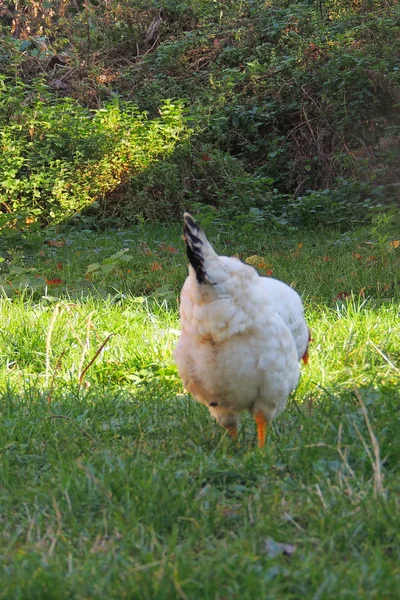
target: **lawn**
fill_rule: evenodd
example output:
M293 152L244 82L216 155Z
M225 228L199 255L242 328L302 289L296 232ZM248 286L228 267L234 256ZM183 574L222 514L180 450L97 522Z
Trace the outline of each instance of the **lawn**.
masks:
M217 220L206 228L218 251L241 256L266 273L289 282L302 294L312 334L309 365L303 367L301 381L287 408L270 429L265 449L257 449L254 421L244 414L237 445L210 418L207 410L185 395L171 356L179 333L178 294L187 270L179 225L141 225L130 230L99 233L84 231L54 236L45 244L6 252L1 276L5 292L0 301L0 444L1 598L22 600L67 598L94 599L320 599L397 598L400 584L400 400L399 288L400 250L393 237L362 228L352 233L272 231L263 224L227 225Z

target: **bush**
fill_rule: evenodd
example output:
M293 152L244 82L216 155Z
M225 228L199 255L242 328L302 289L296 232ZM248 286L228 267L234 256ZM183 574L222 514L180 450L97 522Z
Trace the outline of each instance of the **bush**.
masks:
M204 0L155 0L150 4L140 0L65 3L54 0L42 4L29 0L11 16L20 29L0 38L0 66L9 78L2 80L5 94L0 102L0 125L5 158L2 167L5 219L15 219L15 211L26 211L43 224L81 209L98 199L103 219L126 219L127 213L153 219L174 217L185 207L198 203L220 207L234 215L245 214L253 206L288 223L341 222L368 215L370 204L392 201L398 180L400 73L397 57L400 51L399 4L388 0L328 0L324 3L275 0L266 4L264 0L211 2ZM185 119L179 102L171 99L160 118L159 109L165 98L178 98L185 102ZM188 122L194 130L187 145Z
M113 207L113 217L130 222L137 216L154 221L167 219L180 218L183 210L203 204L221 208L226 215L238 215L249 210L253 207L266 208L268 203L268 195L274 180L266 177L256 177L245 170L241 162L226 153L205 146L197 148L190 141L178 145L174 151L167 159L157 162L150 168L140 173L112 197L106 197L101 212L108 218Z
M165 101L160 110L160 116L152 121L132 103L116 99L97 111L89 111L70 98L54 98L43 83L37 81L31 86L18 81L12 85L7 79L1 78L2 92L0 103L0 133L2 148L2 158L0 162L0 200L4 214L3 219L12 224L17 215L23 215L28 223L35 221L45 224L62 220L105 196L137 173L147 170L155 161L171 152L179 140L189 133L180 102Z

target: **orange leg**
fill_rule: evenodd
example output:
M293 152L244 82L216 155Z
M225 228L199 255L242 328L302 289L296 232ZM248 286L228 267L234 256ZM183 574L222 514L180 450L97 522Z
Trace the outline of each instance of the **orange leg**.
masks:
M257 431L259 444L257 445L261 448L265 445L265 441L267 428L267 422L265 418L265 417L261 411L260 411L254 416L257 426Z
M228 433L233 440L236 440L238 435L238 431L236 425L230 425L226 427Z

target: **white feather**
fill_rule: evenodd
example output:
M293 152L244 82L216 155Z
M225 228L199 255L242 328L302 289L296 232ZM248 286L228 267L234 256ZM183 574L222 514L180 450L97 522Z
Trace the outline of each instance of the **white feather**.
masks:
M189 265L189 275L184 284L181 294L181 333L174 355L184 385L197 401L206 405L212 414L222 426L236 425L239 413L247 409L254 415L261 411L269 423L284 408L288 396L297 385L300 373L299 361L307 351L309 332L304 318L302 302L298 294L287 285L275 279L262 277L251 267L234 258L219 256L214 252L210 244L205 245L202 237L204 265L208 283L198 283L194 269Z

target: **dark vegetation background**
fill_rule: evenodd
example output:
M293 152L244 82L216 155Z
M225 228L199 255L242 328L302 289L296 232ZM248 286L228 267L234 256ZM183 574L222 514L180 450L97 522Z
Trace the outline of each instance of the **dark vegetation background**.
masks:
M294 226L347 224L371 219L379 206L399 205L400 10L397 1L373 0L266 1L142 0L45 0L18 2L0 1L1 34L0 43L0 226L4 239L66 221L77 226L126 225L147 219L158 220L179 217L183 207L198 211L202 205L218 206L229 217L248 216Z

